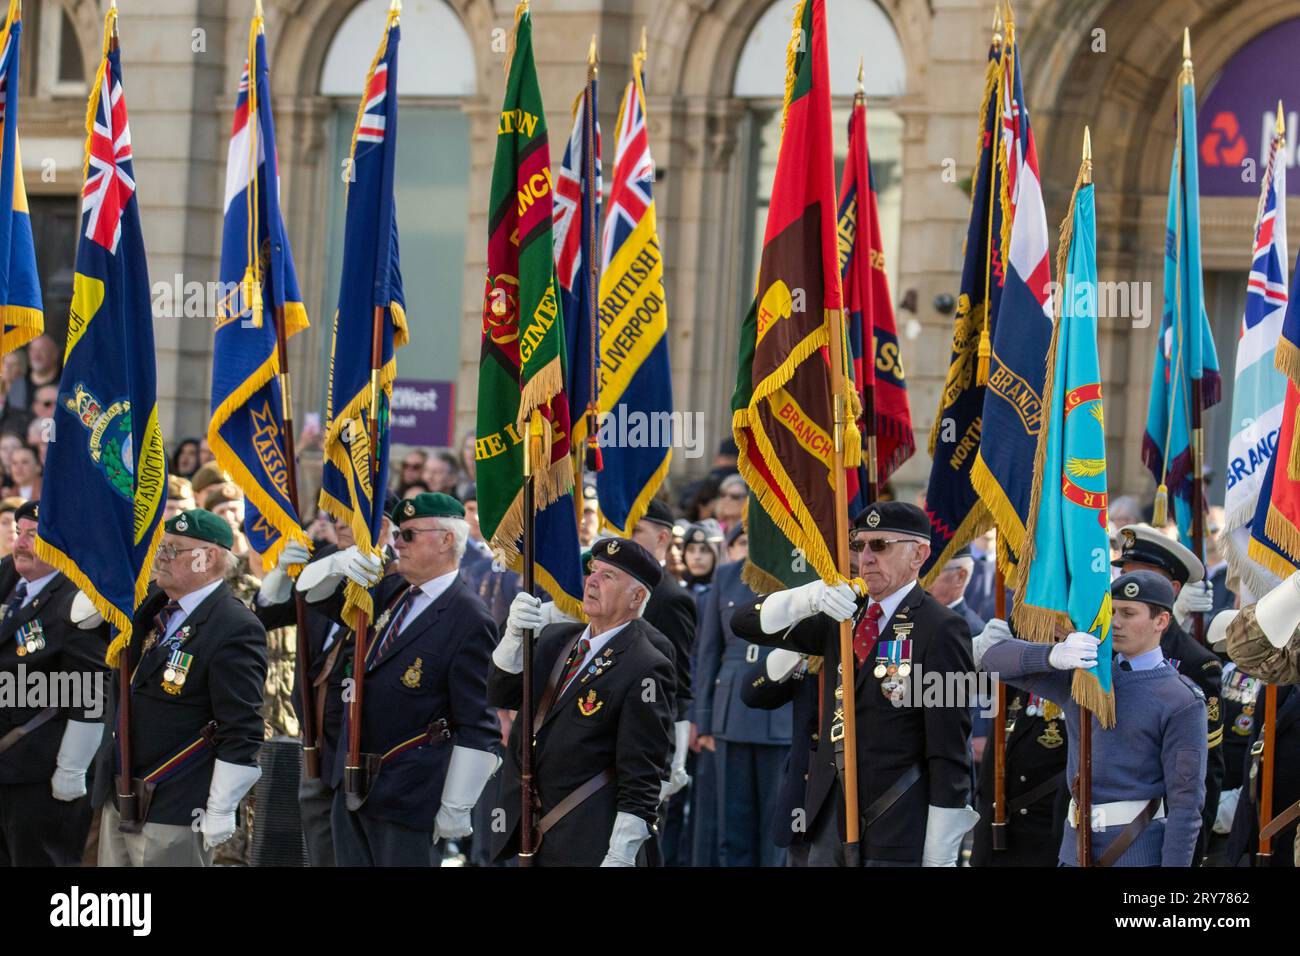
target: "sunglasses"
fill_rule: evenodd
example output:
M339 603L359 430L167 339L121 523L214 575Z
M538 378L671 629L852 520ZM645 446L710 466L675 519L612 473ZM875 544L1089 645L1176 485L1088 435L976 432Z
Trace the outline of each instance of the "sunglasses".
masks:
M415 528L404 528L397 531L395 535L405 543L409 543L413 542L417 534L427 532L436 532L453 533L449 530L440 528L425 528L421 529Z
M858 553L869 547L872 552L877 554L884 553L894 544L913 544L918 543L913 539L873 539L857 538L850 541L849 548L853 552Z

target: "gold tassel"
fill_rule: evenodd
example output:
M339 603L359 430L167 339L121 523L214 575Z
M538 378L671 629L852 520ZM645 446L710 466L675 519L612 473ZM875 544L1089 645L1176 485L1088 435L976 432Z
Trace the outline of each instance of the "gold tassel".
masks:
M1168 490L1165 484L1161 483L1156 492L1153 509L1152 525L1158 529L1164 526L1168 519Z
M991 354L991 343L987 325L981 333L978 349L978 359L976 377L976 384L982 386L988 383Z

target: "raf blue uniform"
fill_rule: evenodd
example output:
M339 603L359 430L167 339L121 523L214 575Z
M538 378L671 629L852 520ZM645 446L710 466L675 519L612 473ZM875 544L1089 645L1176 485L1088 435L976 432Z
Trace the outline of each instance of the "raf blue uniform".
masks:
M485 606L457 574L448 587L416 616L406 620L380 653L374 653L396 621L396 607L410 586L400 575L387 575L375 589L376 607L388 610L376 623L366 665L361 734L362 760L370 766L370 789L358 810L349 809L343 781L351 714L345 709L329 783L335 790L332 824L337 862L339 866L429 866L433 831L453 746L500 753L500 732L495 710L487 705L487 677L497 631ZM334 618L341 616L342 586L329 601Z
M792 707L788 702L772 710L751 709L742 699L747 672L754 665L761 669L771 649L740 639L729 626L736 608L752 604L758 597L741 578L743 560L720 566L702 610L698 641L697 699L694 718L699 734L714 736L719 774L717 810L720 842L719 861L723 866L780 866L783 850L768 838L792 735Z

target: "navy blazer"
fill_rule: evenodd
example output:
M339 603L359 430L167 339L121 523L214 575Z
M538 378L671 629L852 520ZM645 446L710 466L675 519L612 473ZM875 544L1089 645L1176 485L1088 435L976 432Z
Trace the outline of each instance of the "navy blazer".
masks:
M452 735L448 740L434 739L392 755L375 778L360 812L422 831L433 830L453 745L494 753L500 750L500 729L495 711L486 704L487 678L497 632L487 609L458 574L449 587L392 639L380 657L370 659L365 673L361 736L361 753L383 755L425 731L435 721L447 719ZM393 573L382 580L376 589L377 606L390 609L407 589L408 581ZM346 761L350 711L345 709L330 781L333 788L340 786ZM341 611L341 585L332 603L332 611ZM376 628L370 640L379 640L380 634Z
M788 753L781 787L770 825L770 835L776 847L787 848L796 842L808 842L810 822L808 818L805 799L811 753L817 745L818 738L819 674L810 674L802 664L783 682L774 682L767 676L765 659L747 667L740 680L742 700L749 707L771 710L788 708L792 710L793 740Z
M792 707L788 704L771 709L754 709L744 703L742 696L747 671L757 665L760 672L771 648L754 644L736 636L731 627L731 619L736 609L755 601L758 597L741 578L744 560L722 565L716 572L713 585L705 596L697 639L697 664L696 685L699 689L694 704L694 719L699 735L713 735L733 743L790 745L792 732Z

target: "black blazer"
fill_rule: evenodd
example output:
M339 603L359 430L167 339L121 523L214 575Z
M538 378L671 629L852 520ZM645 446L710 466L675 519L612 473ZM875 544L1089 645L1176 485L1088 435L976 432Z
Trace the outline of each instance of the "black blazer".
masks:
M680 721L688 719L693 694L691 668L697 621L696 601L691 591L665 570L658 585L653 590L643 615L643 620L665 637L672 644L673 654L670 659L675 669L675 705L674 720Z
M667 770L673 745L673 686L676 678L664 638L642 620L635 619L610 639L598 657L609 662L594 675L589 669L578 676L557 697L540 726L534 726L534 773L540 804L538 821L573 791L606 769L613 769L616 780L590 796L547 833L533 862L547 866L598 866L606 854L616 813L633 813L653 826L657 818L660 782ZM514 721L503 774L500 798L506 821L503 833L496 835L494 849L498 861L516 855L519 849L520 785L520 721ZM566 623L550 625L539 634L533 659L533 686L538 703L558 658L567 657L586 626ZM518 709L522 702L522 674L507 674L493 664L489 680L489 702L500 708Z
M104 656L108 643L108 625L82 630L70 623L71 604L79 589L60 572L26 605L0 622L0 675L16 689L25 688L24 699L0 702L0 737L35 717L47 705L54 705L60 693L38 701L30 698L34 675L43 674L47 692L72 691L79 706L64 706L58 715L24 737L0 756L0 784L36 783L51 778L68 719L90 723L106 720L110 682ZM19 656L15 637L19 629L39 622L46 645L39 650ZM19 580L12 556L0 560L0 602L8 602Z
M1277 720L1278 727L1275 750L1272 813L1275 818L1300 799L1300 693L1295 685L1278 687ZM1243 789L1238 802L1227 846L1227 861L1229 865L1255 865L1254 855L1258 847L1258 810L1250 795L1249 762L1248 756L1243 778ZM1273 836L1271 843L1270 866L1292 867L1296 865L1294 848L1297 826L1293 824ZM1263 694L1261 690L1251 740L1252 744L1258 740L1263 716ZM1261 791L1262 781L1256 780L1256 797Z
M155 615L169 602L166 594L155 587L135 615L127 661L131 671L131 775L140 779L199 738L205 725L216 720L215 747L205 749L201 758L157 786L146 822L188 826L194 824L194 810L205 807L215 758L236 765L255 766L264 737L263 704L267 664L266 631L253 613L236 597L224 581L185 618L179 633L185 634L179 649L193 656L187 679L177 695L163 689L163 674L169 655L161 646L151 643L151 650L141 654L145 640L153 636ZM115 765L121 752L115 751Z
M792 740L788 754L782 783L770 827L770 836L776 846L785 848L808 840L810 819L805 806L809 761L818 739L818 675L808 673L802 665L786 680L778 683L767 677L765 657L750 665L744 674L740 691L741 700L747 707L768 711L780 709L792 703Z
M991 846L994 788L994 747L991 737L985 747L981 763L978 808L982 817L975 827L971 866L1056 866L1061 837L1054 811L1058 787L1036 799L1029 805L1007 816L1007 848L995 852ZM1008 688L1008 716L1015 714L1014 725L1008 735L1006 751L1006 797L1009 804L1054 780L1063 785L1068 747L1068 737L1064 715L1048 721L1040 714L1032 716L1024 712L1031 694Z
M1216 655L1185 632L1177 622L1171 619L1170 625L1160 643L1161 651L1168 660L1177 661L1177 671L1196 684L1205 697L1207 712L1207 740L1206 787L1202 828L1198 842L1197 859L1203 854L1215 820L1225 771L1225 761L1223 744L1224 732L1221 697L1222 677L1222 662Z
M970 632L963 618L933 599L917 582L887 624L870 658L857 672L855 684L859 815L865 821L866 811L913 767L920 769L920 778L868 827L860 826L862 859L920 865L929 805L954 809L968 805L970 795L971 765L968 741L971 725L970 700L942 700L943 706L921 706L923 684L915 684L918 673L971 675L960 680L974 690ZM748 641L824 656L828 670L817 745L810 762L807 801L809 833L818 814L839 806L842 801L831 799L839 788L834 745L830 738L839 663L839 625L822 613L801 621L782 634L765 634L760 623L761 599L737 611L731 620L734 633ZM873 674L883 642L894 639L894 629L905 622L911 623L914 706L896 706L882 694L880 679ZM865 611L865 599L859 607L858 617Z
M497 632L484 603L468 588L459 573L451 585L393 638L381 656L370 661L365 674L361 735L361 752L382 755L424 731L432 722L447 719L452 735L449 740L434 739L394 755L371 782L371 788L360 813L423 831L433 830L453 745L490 752L499 750L500 728L495 712L486 701L488 670ZM349 708L343 704L337 749L327 774L332 787L339 787L347 760ZM387 575L376 588L377 606L391 609L410 585L399 574ZM341 612L343 585L328 603Z

